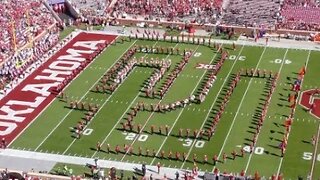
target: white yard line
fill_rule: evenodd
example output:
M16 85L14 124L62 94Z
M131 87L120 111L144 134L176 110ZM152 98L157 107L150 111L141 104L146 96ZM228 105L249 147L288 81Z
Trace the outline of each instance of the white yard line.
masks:
M35 151L37 151L41 146L51 135L60 125L67 117L73 110L73 109L69 110L68 112L60 121L50 132L40 144L36 147ZM132 44L132 45L128 47L124 53L122 54L121 55L106 71L106 72L110 70L121 57L136 43L137 40L135 40ZM100 80L103 76L104 76L105 72L101 77L97 79L97 80L88 90L80 99L79 101L80 101L84 98L86 97L86 96L90 91ZM84 69L81 73L85 71ZM70 84L73 82L68 83ZM39 116L41 114L40 112ZM88 67L91 65L87 66Z
M283 161L283 157L281 157L277 172L276 176L277 175L278 176L280 172L282 165ZM305 66L306 70L309 62L311 51L310 49L309 52ZM301 92L299 92L298 97L296 101L298 101L299 98L300 100ZM302 87L304 79L303 77L301 84L301 88ZM288 134L288 138L289 140L290 133ZM295 110L294 108L294 112L295 114Z
M139 96L141 94L140 90L139 92L131 102L127 108L115 124L104 139L103 140L101 143L102 146L107 140L111 134L118 125L123 118L131 107L136 100ZM97 151L90 157L94 158L92 157L96 157L95 156L98 151ZM147 53L142 57L145 57L149 54ZM158 41L152 46L154 47L157 43ZM141 91L143 89L142 87Z
M175 125L178 121L183 112L186 108L184 108L180 111L179 115L178 115L168 133L168 134L163 141L161 145L156 154L156 158L155 156L150 164L151 165L153 164L156 159L157 156L160 152L164 145L171 133L175 126ZM198 87L202 80L208 70L205 70L202 75L199 79L198 83L197 84L192 91L190 95L194 94L194 93ZM213 64L212 63L216 57L216 55L219 53L216 53L212 58L209 64Z
M103 108L109 100L115 93L112 93L111 96L108 97L98 110L94 117L92 118L96 117L96 116L100 111L102 108L103 110ZM67 148L63 153L63 155L66 153L75 142L77 139L75 138L70 144ZM133 103L135 99L139 96L140 92L140 90L137 96L136 96L130 105ZM115 89L117 89L122 85L125 83L123 82ZM128 79L126 78L130 76L129 75L134 71L131 71L127 76L125 79ZM157 40L152 47L154 47L158 42ZM92 119L86 127L88 127L88 126L92 121L94 119ZM122 116L127 112L125 111L123 115ZM134 70L136 66L132 69ZM144 57L148 55L146 53L146 55ZM132 106L129 106L129 107L130 108ZM120 119L121 121L121 118Z
M48 103L44 109L31 121L19 134L12 140L8 146L9 146L21 135L22 135L25 130L28 129L29 126L45 111L56 99L55 97L53 100ZM66 85L63 89L67 89L67 87L69 87L75 79L81 75L84 71L85 70L81 71L77 76L76 74L76 77L71 80L71 82ZM62 47L58 50L55 52L58 52L63 48L71 41L78 36L80 32L75 35L73 35L73 38L69 40L69 42L68 42ZM88 64L86 68L90 66L94 61L94 60L92 61ZM47 61L54 55L56 54L54 52L53 55L50 56ZM112 44L118 37L118 36L111 42ZM104 51L100 53L102 53L106 50L108 46L103 50ZM40 65L39 67L41 67Z
M234 124L239 112L241 107L242 107L242 103L243 103L250 86L252 82L253 78L250 78L250 79L244 94L243 95L235 115L232 121L232 123L229 129L222 146L218 155L218 159L219 159L223 150L225 146L232 129L233 129ZM260 58L255 68L255 70L256 70L262 59L263 58ZM263 54L266 49L266 45L264 48L264 50L262 54ZM216 166L214 166L212 170L212 171L214 170Z
M310 176L312 180L313 179L313 175L315 163L317 159L317 153L319 141L320 131L320 123L319 123L317 136L316 139L316 143L313 155L312 164L310 172Z
M279 76L281 72L284 64L285 60L288 50L289 49L287 49L282 60L281 66L280 67L278 71ZM248 161L245 168L245 172L247 172L249 166L253 155L255 153L250 153ZM259 132L257 135L257 139L256 143L257 145L259 135L261 134ZM272 98L272 97L271 95L270 102ZM262 56L261 57L262 59Z
M225 76L224 81L219 90L210 108L209 109L207 114L200 128L200 130L201 130L207 121L208 118L211 112L210 110L212 109L217 100L219 96L219 95L223 89L228 80L227 76L228 78L232 72L233 69L236 63L238 58L241 54L243 50L245 45L243 43L242 47L239 52L236 59L234 61L232 66L229 71L227 75ZM196 142L196 140L194 140L191 145L187 154L186 159L188 159L188 157L189 157L192 150ZM186 161L184 161L180 168L181 170L185 164ZM199 134L198 132L197 137Z
M141 129L143 130L153 115L154 113L153 111L147 119L145 123ZM134 139L132 143L131 143L129 147L131 147L136 141L140 136L140 134L138 134ZM126 156L129 150L128 148L128 151L127 150L121 159L122 162ZM160 104L162 102L163 98L157 103ZM170 55L171 54L168 54L165 59L167 59ZM193 52L196 52L199 47L199 45L198 45L196 50ZM178 44L178 43L173 47L175 48ZM163 96L165 97L168 93L167 93Z

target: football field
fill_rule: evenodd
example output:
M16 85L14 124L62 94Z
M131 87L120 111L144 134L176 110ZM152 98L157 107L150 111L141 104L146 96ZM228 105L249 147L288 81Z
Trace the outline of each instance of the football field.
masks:
M281 173L285 179L295 179L299 176L305 178L311 174L315 180L320 178L319 118L315 114L319 113L320 106L310 112L300 104L301 92L298 96L286 150L283 157L279 147L286 130L284 125L290 114L292 102L288 102L288 94L295 94L290 88L296 79L301 68L306 66L306 73L302 81L300 92L320 88L320 52L318 51L262 46L236 45L236 50L229 44L221 44L221 48L201 44L170 42L166 41L127 39L122 42L122 37L117 37L113 44L109 46L76 77L64 91L67 98L56 97L11 144L9 148L15 149L102 159L151 165L161 164L166 167L191 170L196 165L203 171L212 172L217 167L221 172L238 173L244 170L246 175L254 175L257 171L260 176L270 177ZM140 47L130 58L165 61L172 61L162 78L152 87L157 95L147 97L145 91L150 79L160 68L156 65L141 63L136 63L119 84L114 91L102 90L104 77L118 64L124 60L123 56L134 47ZM221 57L220 49L229 53L217 74L203 102L191 100L187 103L170 108L177 101L181 102L193 95L198 98ZM98 110L84 126L79 139L75 131L79 121L83 121L89 112L86 108L71 108L70 102L80 102L99 106ZM157 93L166 87L166 83L172 76L185 57L184 49L191 57L168 87L161 99ZM273 81L275 86L266 109L266 115L260 130L256 134L256 128ZM133 117L132 129L123 126L140 102L146 106L139 109ZM240 79L227 101L224 100L234 79L239 72L241 74ZM223 105L223 109L211 138L207 133ZM320 102L319 94L311 97L311 102ZM251 153L250 147L255 133L256 141ZM164 109L154 110L150 105L159 105ZM97 142L101 143L101 150L97 151ZM215 155L218 160L215 164L212 159ZM316 143L312 144L312 137L316 137ZM173 48L172 52L166 52L167 48ZM118 145L121 152L115 152ZM237 155L233 158L232 153L236 151ZM163 53L154 49L164 49ZM242 148L245 152L242 157L241 152ZM255 73L250 75L252 68ZM108 80L106 84L114 83ZM146 47L153 50L148 51Z

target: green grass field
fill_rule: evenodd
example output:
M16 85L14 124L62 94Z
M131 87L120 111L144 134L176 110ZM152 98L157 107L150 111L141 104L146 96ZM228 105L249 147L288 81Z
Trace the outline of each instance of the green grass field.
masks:
M70 109L68 104L58 98L28 127L23 134L12 143L10 148L29 149L33 151L57 153L67 155L73 155L127 162L145 162L151 165L155 165L159 162L166 167L192 169L194 165L192 158L195 153L197 157L197 164L200 170L211 172L216 167L223 171L239 173L243 170L252 175L257 171L262 176L269 177L274 174L282 173L285 179L295 179L299 176L306 178L310 172L312 166L312 159L306 155L314 152L315 148L310 142L312 136L316 134L320 124L319 120L309 114L301 106L297 105L295 117L289 137L287 150L283 158L277 147L283 136L285 129L282 125L290 111L287 100L287 96L290 91L290 85L295 79L300 68L307 63L307 72L302 86L302 90L320 87L320 65L318 61L320 57L320 52L292 49L251 46L238 46L236 50L231 50L230 45L222 45L224 49L229 51L229 56L218 73L217 78L204 102L200 104L193 104L165 113L143 111L138 113L134 120L135 124L141 124L144 129L143 133L137 136L134 132L124 132L121 125L131 108L139 102L152 103L168 103L185 98L192 94L197 93L208 72L204 69L195 69L196 63L215 64L220 56L216 51L207 46L190 44L149 41L145 40L134 40L112 45L87 68L65 91L71 99L100 104L101 109L88 126L88 135L84 135L79 139L73 138L70 130L84 115L84 111ZM127 50L134 45L141 45L173 47L181 49L190 49L195 51L189 62L174 82L162 100L155 98L146 98L141 91L143 85L155 68L136 67L113 94L96 92L94 87L98 84L100 79ZM206 128L215 115L215 110L219 109L222 100L232 78L242 68L266 69L280 74L267 114L257 141L256 148L252 154L246 153L244 157L238 157L234 160L230 159L223 163L219 161L215 167L211 160L214 155L218 156L221 161L223 152L230 156L233 150L240 152L240 149L247 145L252 137L252 126L254 122L254 116L263 101L267 79L256 77L243 77L232 94L214 134L210 140L205 139L183 138L176 137L180 128L193 130ZM188 154L187 161L178 161L167 158L163 159L137 155L140 146L145 154L145 149L156 150L158 155L163 149L167 157L168 151L184 153ZM113 151L116 144L122 148L124 144L132 144L135 155L96 152L95 148L98 141L103 143L102 149L106 149L108 143ZM183 57L179 55L136 53L136 57L147 57L171 59L172 63L169 73ZM156 127L168 125L170 128L169 135L151 134L150 130L151 124ZM320 179L320 152L318 148L317 159L314 164L313 179ZM168 72L156 86L159 90L161 85L168 75ZM209 163L202 163L204 155L208 155Z

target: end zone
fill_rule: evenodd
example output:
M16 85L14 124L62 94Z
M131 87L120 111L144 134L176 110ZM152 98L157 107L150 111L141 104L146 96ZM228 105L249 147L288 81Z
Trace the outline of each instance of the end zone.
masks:
M55 90L59 87L63 89L68 84L101 52L108 44L114 40L117 36L113 35L100 34L88 32L81 32L76 36L40 67L36 70L0 101L0 139L5 138L7 143L11 143L17 136L21 134L26 127L53 101L56 96Z

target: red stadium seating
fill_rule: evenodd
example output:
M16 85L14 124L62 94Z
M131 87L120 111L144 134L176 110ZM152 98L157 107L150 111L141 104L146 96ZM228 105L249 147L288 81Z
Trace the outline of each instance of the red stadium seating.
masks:
M282 20L279 23L279 27L282 28L298 30L319 31L320 29L320 9L319 5L316 1L312 0L285 0L282 6L281 13Z

